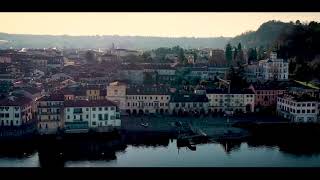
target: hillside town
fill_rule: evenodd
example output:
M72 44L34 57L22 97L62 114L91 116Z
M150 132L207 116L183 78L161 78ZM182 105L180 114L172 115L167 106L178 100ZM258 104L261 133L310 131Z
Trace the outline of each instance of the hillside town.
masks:
M113 47L109 49L59 49L55 48L43 49L8 49L0 51L0 88L1 92L0 107L0 114L1 136L20 135L33 132L43 135L50 135L60 133L71 133L108 132L118 129L126 128L122 120L148 119L148 117L188 117L196 119L203 116L214 122L216 116L229 118L244 117L250 117L264 113L292 123L318 123L320 119L320 113L319 88L291 78L288 59L279 58L275 52L267 52L265 59L248 60L247 54L242 50L241 58L235 58L236 62L219 59L225 55L224 50L207 48L185 50L182 54L177 53L159 54L157 50L149 52L117 48ZM160 56L166 61L156 60ZM237 56L234 50L232 56Z

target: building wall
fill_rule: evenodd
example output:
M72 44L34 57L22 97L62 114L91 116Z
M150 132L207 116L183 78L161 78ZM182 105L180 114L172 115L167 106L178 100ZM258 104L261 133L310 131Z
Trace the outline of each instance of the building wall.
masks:
M170 95L127 95L126 98L126 111L132 113L135 111L137 113L139 113L139 110L142 110L144 114L145 113L168 113L169 111L169 107Z
M170 114L179 113L179 111L189 112L194 111L201 112L203 110L206 115L208 112L209 107L209 103L207 102L170 102L169 105L169 112Z
M65 107L64 110L64 114L65 121L66 123L81 122L87 122L89 128L106 127L106 126L119 127L121 126L120 114L117 110L116 106L112 106L108 107Z
M265 107L276 106L277 102L277 97L285 92L285 90L256 90L255 99L255 104L256 106L259 105L263 107Z
M312 101L306 102L298 102L288 98L278 97L277 100L277 114L280 116L290 120L293 122L314 122L318 121L319 111L319 103L314 101L313 103Z
M252 112L254 111L254 98L255 100L254 94L207 94L207 96L209 100L209 109L213 112L224 112L226 111L228 107L233 111Z
M120 85L108 85L107 88L107 100L109 100L115 102L117 104L121 111L124 111L126 108L126 90L127 86L123 84L118 84Z
M63 101L39 101L38 104L38 124L37 126L40 133L48 134L52 134L56 133L59 128L63 128L64 127L63 108Z
M30 103L23 106L0 106L0 126L12 126L20 126L32 120L33 119L32 108L32 104Z

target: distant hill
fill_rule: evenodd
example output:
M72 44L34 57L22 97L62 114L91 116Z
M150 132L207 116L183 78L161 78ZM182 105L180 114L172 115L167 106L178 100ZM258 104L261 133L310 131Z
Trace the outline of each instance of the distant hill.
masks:
M10 43L4 43L0 44L0 48L22 48L26 47L33 48L47 48L51 47L66 48L110 48L113 44L121 48L140 49L144 50L157 48L162 47L168 47L179 46L185 48L218 48L223 49L225 45L231 38L225 37L201 38L193 38L181 37L177 38L161 37L133 36L119 36L115 35L95 36L75 36L61 35L57 36L51 35L26 35L14 34L0 33L0 40L7 41Z
M291 23L287 23L279 21L269 21L264 23L256 30L258 31L252 31L244 33L231 39L230 43L233 45L237 45L239 42L246 48L258 47L262 46L267 48L272 46L279 38L281 34L286 33L290 33L293 29L295 24Z

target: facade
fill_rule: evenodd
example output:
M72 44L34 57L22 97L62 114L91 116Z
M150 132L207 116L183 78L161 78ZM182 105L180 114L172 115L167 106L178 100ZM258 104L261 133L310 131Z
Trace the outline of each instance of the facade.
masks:
M263 60L259 61L259 66L262 67L262 78L265 80L288 80L288 75L289 69L288 71L289 66L288 62L282 59L278 59L276 53L271 53L270 56L270 58L266 60Z
M208 97L209 101L209 107L210 111L215 113L220 112L232 111L233 112L245 112L243 113L250 112L254 112L255 102L255 97L253 91L248 89L249 90L237 91L231 91L230 94L225 90L217 89L207 89L206 92L206 96Z
M168 114L169 112L169 107L170 95L169 88L165 86L149 86L143 85L145 86L135 86L127 88L126 101L126 113L131 114Z
M64 106L65 132L70 133L75 133L88 132L89 129L96 130L103 130L108 131L111 129L117 128L121 126L120 114L117 106L113 102L106 100L73 100L69 101L65 101Z
M289 94L285 94L280 96L277 98L277 114L282 117L290 120L293 122L301 123L312 122L318 122L319 120L319 101L318 101L314 98L307 96L309 97L305 97Z
M269 58L264 60L260 60L258 63L248 64L245 69L245 71L246 77L249 82L264 81L271 80L284 81L288 80L289 69L289 64L286 60L277 58L277 54L275 53L271 53Z
M277 86L259 85L256 85L254 84L249 87L254 93L255 95L255 107L275 107L277 103L277 97L285 93L286 91L287 90L283 87Z
M15 127L21 126L25 124L27 124L33 121L33 118L32 99L26 97L18 96L10 96L1 100L0 101L0 125L3 126L17 126Z
M192 94L175 94L171 96L171 99L169 103L169 113L174 115L175 114L181 115L186 114L206 114L208 113L208 109L209 101L206 95Z
M63 109L64 97L61 93L57 95L53 94L53 95L43 97L38 100L37 107L38 112L37 114L38 126L37 124L38 130L39 134L56 134L59 129L63 129L64 125Z
M120 109L121 113L125 113L126 105L126 96L127 84L122 82L117 81L110 83L107 87L107 100L109 100L115 103Z

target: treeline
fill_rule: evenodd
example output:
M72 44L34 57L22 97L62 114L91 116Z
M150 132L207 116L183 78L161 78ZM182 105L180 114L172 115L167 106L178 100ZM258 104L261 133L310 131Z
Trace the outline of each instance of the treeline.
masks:
M293 74L294 78L298 80L306 81L310 81L313 79L320 79L320 23L312 21L312 22L304 24L297 20L291 32L282 32L274 46L277 51L280 57L285 58L290 60L289 72Z

